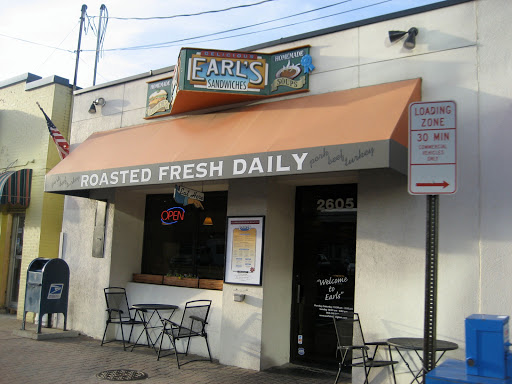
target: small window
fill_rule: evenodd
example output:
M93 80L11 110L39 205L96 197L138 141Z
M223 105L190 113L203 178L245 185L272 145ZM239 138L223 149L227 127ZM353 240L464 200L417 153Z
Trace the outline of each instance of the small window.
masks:
M175 202L171 194L159 195L148 195L146 199L144 238L142 265L142 273L164 275L168 273L172 273L210 279L223 279L225 258L225 231L227 208L227 192L206 192L202 208L191 204L184 207ZM211 225L203 225L207 217L211 218Z

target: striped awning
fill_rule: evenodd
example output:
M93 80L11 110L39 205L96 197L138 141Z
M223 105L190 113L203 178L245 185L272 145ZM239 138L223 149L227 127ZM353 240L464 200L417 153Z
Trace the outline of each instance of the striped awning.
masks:
M24 169L17 171L11 171L0 174L0 205L8 205L16 207L28 207L30 202L32 169Z

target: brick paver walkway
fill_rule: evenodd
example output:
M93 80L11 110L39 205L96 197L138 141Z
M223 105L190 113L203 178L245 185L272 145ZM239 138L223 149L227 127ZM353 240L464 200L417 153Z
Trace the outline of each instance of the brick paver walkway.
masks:
M14 335L13 331L21 328L21 322L12 315L0 315L0 384L24 384L35 383L42 384L99 383L106 384L111 381L98 378L97 374L107 370L124 369L142 371L148 375L147 379L132 382L147 384L159 383L202 384L255 384L292 383L297 384L334 383L335 372L310 369L292 366L260 372L206 362L195 362L178 369L172 356L157 360L154 351L148 348L137 348L132 352L124 351L120 343L111 343L100 347L100 341L84 336L50 340L34 340ZM345 379L345 384L350 382Z

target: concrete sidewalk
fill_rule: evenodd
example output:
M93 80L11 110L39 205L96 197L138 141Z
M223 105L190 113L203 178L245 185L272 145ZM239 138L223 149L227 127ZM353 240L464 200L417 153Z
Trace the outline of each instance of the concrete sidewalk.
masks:
M295 383L299 384L324 383L333 384L336 372L307 368L291 365L259 372L207 362L195 362L184 366L178 370L173 356L162 358L158 362L154 350L147 348L136 348L133 352L123 351L122 344L117 342L100 346L100 341L81 335L77 337L39 340L18 336L15 331L21 329L21 321L16 319L15 315L0 314L0 383L12 383L21 384L36 383L40 384L99 383L105 384L111 381L129 381L101 379L97 375L105 371L114 370L132 370L139 374L146 373L148 377L137 382L148 384L153 383L210 384L220 383L231 384L254 384ZM349 379L345 378L339 383L350 383ZM48 329L43 328L43 335Z

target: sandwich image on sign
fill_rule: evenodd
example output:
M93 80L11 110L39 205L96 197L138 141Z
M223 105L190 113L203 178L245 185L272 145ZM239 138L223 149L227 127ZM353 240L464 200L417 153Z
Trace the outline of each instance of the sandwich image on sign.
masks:
M149 95L148 100L147 116L155 115L155 113L168 111L170 107L170 103L167 99L168 93L164 90L156 91Z

